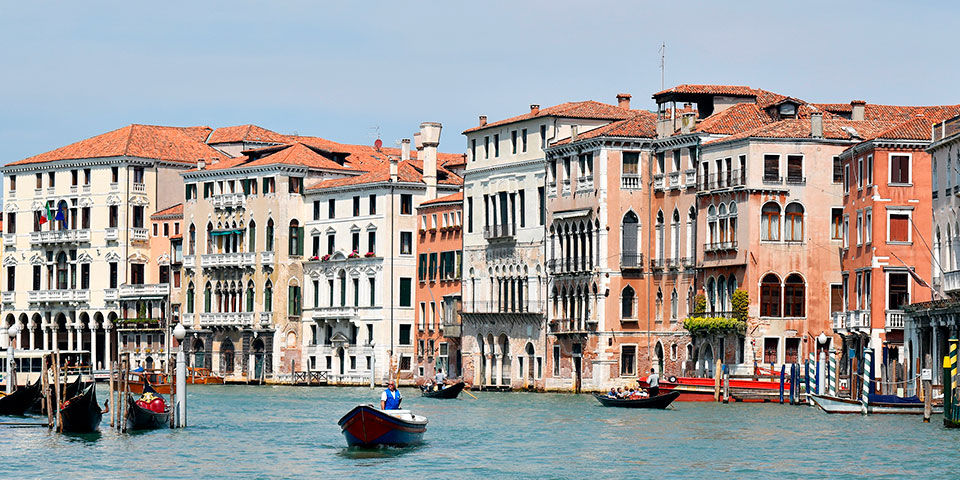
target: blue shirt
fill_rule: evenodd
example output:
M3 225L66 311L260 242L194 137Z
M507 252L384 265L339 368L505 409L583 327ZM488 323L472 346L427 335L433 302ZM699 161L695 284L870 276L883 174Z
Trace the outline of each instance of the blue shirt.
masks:
M390 389L386 389L381 396L381 400L385 402L384 405L384 410L399 409L402 397L399 390L391 391Z

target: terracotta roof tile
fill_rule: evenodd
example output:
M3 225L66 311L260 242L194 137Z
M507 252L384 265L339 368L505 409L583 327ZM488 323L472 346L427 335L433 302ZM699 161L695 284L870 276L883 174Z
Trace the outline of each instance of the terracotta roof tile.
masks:
M651 138L656 137L656 114L648 111L637 111L634 116L628 119L617 121L601 127L590 130L578 135L578 141L588 139L602 137L641 138ZM570 137L557 141L552 145L562 145L571 143Z
M165 216L173 216L178 215L183 216L183 206L182 202L157 212L151 215L150 218L153 219Z
M253 143L287 143L290 141L288 136L277 133L252 124L234 126L217 128L207 139L207 144L232 143L250 142Z
M699 132L730 135L756 128L771 122L770 117L759 107L755 104L749 103L740 103L710 116L698 123L695 130Z
M459 192L423 202L419 205L422 207L437 204L448 203L463 202L463 191Z
M198 140L204 130L209 131L209 127L173 127L132 124L125 127L99 135L41 154L8 164L12 166L66 160L127 156L183 163L195 163L198 158L225 158L224 154Z
M711 145L748 138L774 138L793 139L810 138L811 127L810 118L804 119L789 119L776 122L730 136L705 143ZM835 140L856 140L866 138L871 138L878 133L896 126L898 122L880 121L855 121L843 119L823 119L823 138ZM856 131L858 138L853 137L850 132L850 128Z
M702 84L682 84L653 94L653 98L673 93L684 94L724 95L733 96L757 96L757 91L749 86L723 85Z
M356 176L324 180L308 187L307 190L316 190L335 187L385 182L390 180L389 167L389 162L376 169ZM405 183L423 183L422 168L422 162L415 160L398 162L398 181ZM437 167L437 183L443 185L463 185L463 179L441 166Z
M484 129L536 118L549 116L586 119L620 120L629 118L637 113L635 111L604 103L588 100L589 101L569 102L541 109L521 115L464 130L464 134Z

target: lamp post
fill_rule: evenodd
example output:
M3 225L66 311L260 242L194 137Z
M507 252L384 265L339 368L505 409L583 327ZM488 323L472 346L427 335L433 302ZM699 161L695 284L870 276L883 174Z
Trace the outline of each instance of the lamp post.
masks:
M375 344L371 341L369 345L371 352L371 365L370 388L373 389L375 388L375 376L376 358L375 347L374 349Z
M9 394L15 390L16 383L16 379L14 367L15 365L14 348L14 341L19 333L19 326L15 324L8 328L7 333L9 337L8 349L7 350L7 364L6 393Z
M173 336L177 339L179 346L176 359L175 381L176 395L175 404L175 409L177 417L176 426L182 428L186 426L186 386L185 377L186 373L185 356L183 350L183 340L186 335L186 330L180 322L173 330Z
M819 349L826 346L828 339L824 332L821 332L817 338L818 343L817 348L818 355L817 356L818 367L817 376L817 393L823 395L827 393L827 387L830 381L829 377L828 358L825 351Z

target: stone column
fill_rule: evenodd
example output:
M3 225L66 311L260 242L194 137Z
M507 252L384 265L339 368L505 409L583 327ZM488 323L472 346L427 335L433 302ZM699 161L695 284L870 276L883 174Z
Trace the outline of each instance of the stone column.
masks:
M485 363L484 376L483 381L483 385L492 385L492 354L487 354L484 359Z
M493 365L496 375L496 385L502 385L502 362L503 358L502 354L493 354Z
M44 337L43 335L44 350L53 350L51 347L50 337L52 336L56 339L56 329L52 327L48 326L43 329Z
M90 325L90 351L91 365L94 370L98 370L97 340L96 335L98 326L96 322L92 322Z
M108 323L104 325L105 333L104 352L103 359L105 366L109 369L111 365L111 331L113 325Z
M66 326L67 334L67 349L72 349L72 348L74 344L74 329L71 324Z
M35 342L36 344L35 337L35 333L36 327L31 325L29 328L29 342L30 350L36 350L37 348Z
M77 324L76 331L74 336L75 344L74 350L81 350L83 345L82 338L83 332L83 328L82 324Z

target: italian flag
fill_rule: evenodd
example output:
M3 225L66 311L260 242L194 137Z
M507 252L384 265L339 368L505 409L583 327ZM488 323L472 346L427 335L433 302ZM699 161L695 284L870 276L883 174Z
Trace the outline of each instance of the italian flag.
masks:
M52 209L51 211L50 203L46 202L44 205L45 209L45 214L41 213L39 220L40 225L44 224L48 221L53 218Z

